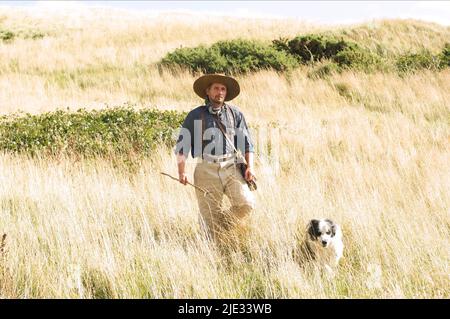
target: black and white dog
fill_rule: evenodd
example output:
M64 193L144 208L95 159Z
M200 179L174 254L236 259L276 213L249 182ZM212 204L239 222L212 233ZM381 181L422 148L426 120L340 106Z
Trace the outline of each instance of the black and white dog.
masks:
M326 268L326 270L332 273L332 269L337 266L343 254L344 245L342 239L342 232L340 226L329 219L312 219L308 225L306 237L301 247L302 257L307 259L316 261Z

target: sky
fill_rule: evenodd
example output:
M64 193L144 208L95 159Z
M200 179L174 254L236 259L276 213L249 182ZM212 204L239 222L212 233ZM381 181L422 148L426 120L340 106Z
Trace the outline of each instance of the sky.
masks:
M411 18L434 22L445 25L450 25L450 1L0 1L0 7L33 7L58 9L75 8L104 7L117 8L149 13L153 15L168 12L177 12L196 13L216 15L228 15L238 17L271 18L281 19L286 18L302 19L306 22L325 24L346 24L363 22L383 18Z

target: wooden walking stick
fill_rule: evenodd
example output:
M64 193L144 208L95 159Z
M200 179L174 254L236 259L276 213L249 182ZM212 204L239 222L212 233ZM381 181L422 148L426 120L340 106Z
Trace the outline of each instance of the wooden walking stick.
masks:
M203 195L209 194L209 192L208 191L201 188L189 182L186 183L201 191L205 194ZM169 174L162 172L160 172L161 174L170 178L174 180L179 181L179 179L175 177L174 177Z

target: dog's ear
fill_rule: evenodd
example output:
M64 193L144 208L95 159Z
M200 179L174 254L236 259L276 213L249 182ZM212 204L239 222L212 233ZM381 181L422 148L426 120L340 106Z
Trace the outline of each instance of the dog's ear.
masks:
M337 228L336 224L333 223L331 229L332 233L332 237L334 237L336 234Z
M320 234L319 231L319 220L314 219L310 221L308 229L308 234L309 234L311 239L315 241Z
M327 222L330 224L331 228L331 233L332 231L331 237L334 237L336 235L337 227L335 223L331 220L330 219L326 219L326 223Z

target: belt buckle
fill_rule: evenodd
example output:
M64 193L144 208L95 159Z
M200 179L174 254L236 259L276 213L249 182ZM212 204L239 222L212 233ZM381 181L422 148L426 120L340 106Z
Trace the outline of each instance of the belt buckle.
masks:
M220 159L214 158L205 159L209 162L212 163L219 163L220 161Z

